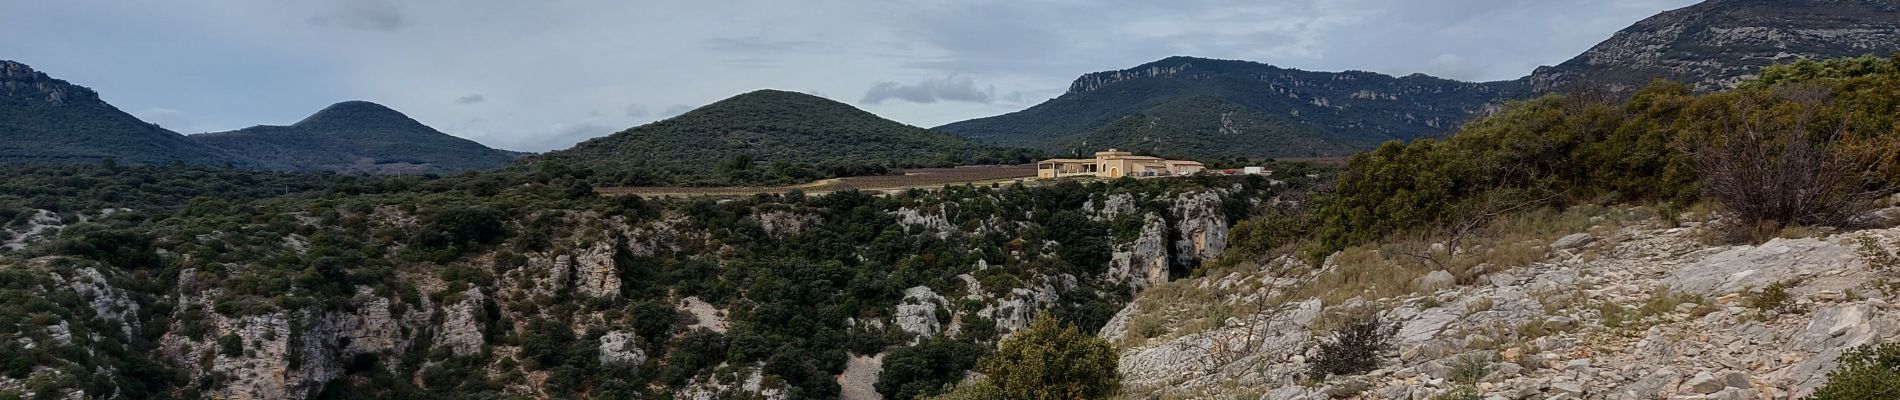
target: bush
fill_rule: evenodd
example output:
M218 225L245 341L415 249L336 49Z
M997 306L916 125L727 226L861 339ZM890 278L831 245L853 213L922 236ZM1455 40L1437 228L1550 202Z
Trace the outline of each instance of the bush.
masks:
M218 340L218 344L220 348L221 354L230 357L240 357L243 353L243 340L241 336L234 334L227 334L222 336Z
M1817 85L1796 85L1767 90L1745 91L1714 95L1699 103L1689 132L1698 144L1697 161L1704 195L1716 201L1738 218L1739 233L1765 226L1764 231L1777 231L1789 225L1845 226L1891 192L1874 172L1880 169L1879 153L1844 151L1863 129L1882 129L1876 126L1861 127L1826 114L1832 90ZM1759 240L1755 235L1740 235L1733 238Z
M1856 348L1842 356L1840 366L1829 374L1827 382L1807 399L1812 400L1840 400L1891 399L1900 396L1900 342L1875 345L1867 345Z
M939 394L944 387L956 384L976 362L978 358L986 349L976 344L942 338L937 338L921 342L917 345L893 350L883 358L883 368L876 383L876 389L888 399L911 399Z
M1117 372L1118 357L1106 340L1082 332L1072 325L1064 325L1047 316L1041 316L1027 328L1001 343L997 352L980 363L979 372L988 376L987 385L993 385L997 398L1040 400L1071 399L1105 399L1119 388L1120 378Z
M421 240L423 244L438 247L469 248L491 242L502 237L505 233L502 213L490 207L457 207L441 210L429 218Z
M1331 339L1319 345L1319 354L1308 362L1308 374L1310 378L1320 380L1333 375L1343 376L1361 374L1377 369L1381 362L1381 353L1392 350L1395 345L1392 340L1402 325L1397 322L1388 323L1375 313L1350 321L1333 334Z

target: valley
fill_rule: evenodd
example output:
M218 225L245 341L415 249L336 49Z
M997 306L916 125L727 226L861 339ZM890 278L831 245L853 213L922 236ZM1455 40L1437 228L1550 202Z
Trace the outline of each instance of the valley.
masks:
M0 41L51 72L0 59L0 399L1229 400L1892 400L1900 395L1900 6L1888 0L1706 0L1636 20L1615 14L1663 4L1441 4L1392 24L1399 2L1353 3L1359 13L1273 29L1371 31L1390 43L1414 24L1443 28L1421 40L1473 34L1486 46L1544 45L1524 24L1627 25L1569 60L1487 82L1355 70L1313 71L1278 65L1336 58L1418 65L1365 44L1322 46L1352 36L1253 31L1258 10L1231 4L1043 4L928 4L623 5L581 2L502 6L507 18L474 18L497 5L365 1L311 15L251 15L235 4L209 19L96 5L42 4L63 27L54 35L19 17L0 16ZM138 69L39 51L41 40L68 54L102 53L107 24L135 33L149 25L196 35L155 41ZM1283 54L1283 61L1171 56L1132 66L1102 65L1192 50L1230 56ZM187 94L151 76L267 90ZM249 56L183 71L169 61L227 53ZM1432 59L1432 67L1459 76L1459 64L1523 61L1503 54L1499 60ZM282 125L185 118L212 115L288 121ZM859 101L814 88L870 87ZM1329 6L1273 8L1272 15L1335 11ZM694 38L679 22L722 34ZM546 146L519 153L493 143Z

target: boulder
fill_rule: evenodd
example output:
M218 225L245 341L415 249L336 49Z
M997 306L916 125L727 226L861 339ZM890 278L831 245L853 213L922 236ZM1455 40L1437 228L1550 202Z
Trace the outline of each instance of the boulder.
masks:
M1439 270L1427 274L1413 280L1414 287L1421 291L1431 292L1452 287L1456 284L1456 277L1447 271Z
M1550 244L1550 249L1554 251L1561 250L1567 250L1581 247L1589 244L1595 240L1595 237L1586 233L1576 233L1561 237Z

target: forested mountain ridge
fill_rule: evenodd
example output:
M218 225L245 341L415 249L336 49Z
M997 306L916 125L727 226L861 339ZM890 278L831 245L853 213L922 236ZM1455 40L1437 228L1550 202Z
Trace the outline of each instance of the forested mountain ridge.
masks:
M1028 154L989 147L955 136L890 121L852 106L809 94L775 90L762 90L741 94L668 119L582 142L570 149L551 152L530 160L550 162L614 177L606 181L635 185L662 183L689 183L707 180L730 183L774 183L837 176L873 174L896 168L958 165L967 163L1028 162Z
M176 133L143 121L104 102L93 90L51 77L19 62L0 60L0 162L57 163L90 163L110 159L129 164L168 164L176 162L191 164L221 165L235 160L219 151L197 144Z
M1341 155L1388 140L1404 140L1448 132L1473 115L1493 109L1498 99L1510 96L1519 87L1513 82L1469 83L1418 75L1396 77L1364 71L1316 72L1283 68L1256 62L1172 57L1125 70L1091 73L1076 79L1064 95L1016 113L949 124L935 128L994 144L1037 148L1064 154L1087 153L1088 149L1114 147L1197 157L1233 156L1266 157Z
M258 126L235 131L190 135L189 139L226 152L263 168L288 171L325 171L379 173L445 173L499 168L518 158L516 153L489 148L476 142L442 133L388 107L365 101L348 101L334 104L296 123L286 126Z
M1268 157L1348 154L1369 149L1384 141L1440 136L1452 132L1468 121L1497 110L1505 102L1547 93L1580 91L1625 98L1657 78L1687 83L1700 92L1728 89L1771 65L1799 60L1886 55L1900 50L1900 4L1882 0L1711 0L1642 20L1576 57L1554 66L1541 67L1525 77L1510 81L1475 83L1440 79L1417 74L1397 78L1369 72L1309 72L1250 62L1173 57L1127 69L1086 74L1075 80L1065 94L1022 111L953 123L934 128L995 144L1036 148L1063 154L1085 154L1098 148L1117 147L1193 157Z

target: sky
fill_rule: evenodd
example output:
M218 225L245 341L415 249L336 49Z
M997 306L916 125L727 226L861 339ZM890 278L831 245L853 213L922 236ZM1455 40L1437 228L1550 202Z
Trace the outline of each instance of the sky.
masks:
M364 99L387 105L440 130L499 148L540 153L661 119L753 89L778 89L810 93L859 107L889 119L924 127L1017 111L1059 95L1082 73L1123 69L1175 55L1254 61L1307 70L1365 70L1397 75L1420 73L1471 81L1516 80L1541 65L1561 63L1644 17L1693 4L1696 0L914 0L58 0L0 0L0 56L97 91L106 101L149 122L186 134L292 123L332 103Z

